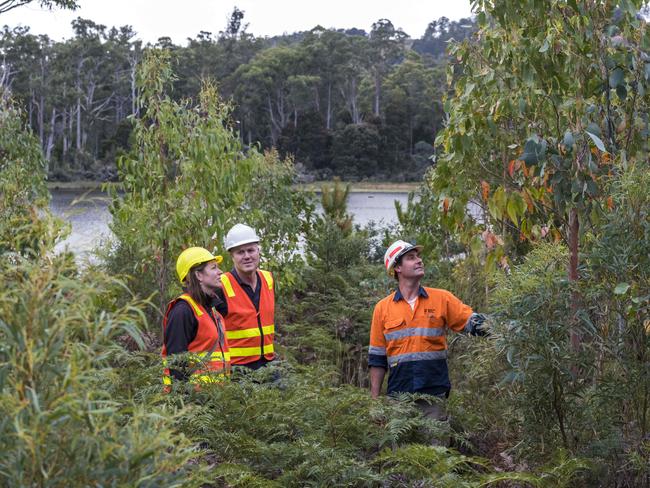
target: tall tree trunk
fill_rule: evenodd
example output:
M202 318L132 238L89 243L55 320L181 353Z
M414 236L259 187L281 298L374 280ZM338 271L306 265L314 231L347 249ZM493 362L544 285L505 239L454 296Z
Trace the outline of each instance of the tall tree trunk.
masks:
M381 80L379 72L376 72L375 77L375 86L374 109L374 114L376 117L380 117L380 107L381 85Z
M314 94L314 102L315 108L317 112L320 112L320 96L319 91L317 86L314 86L313 90Z
M82 147L81 142L82 144L81 137L81 99L82 98L78 97L76 107L76 149L79 153Z
M280 133L288 124L290 119L289 118L291 113L290 109L287 114L286 105L286 101L284 95L279 88L276 93L277 95L277 104L276 102L278 116L279 130Z
M270 95L267 95L267 102L270 119L270 132L272 143L275 147L277 140L277 123L274 115L273 106Z
M28 104L28 123L29 127L33 128L34 127L33 120L34 104L35 106L34 99L34 94L33 89L30 89L30 98Z
M414 125L414 116L410 108L410 104L407 104L407 116L409 123L408 122L409 142L409 154L412 156L414 153L414 145L413 141Z
M131 66L130 77L131 99L131 115L137 115L137 96L136 75L136 71L137 63L135 63Z
M353 124L360 124L361 120L358 110L357 105L357 94L356 79L352 77L348 79L345 86L340 88L340 92L344 99L346 103L347 108L350 114Z
M45 104L45 96L41 93L39 104L38 122L39 130L39 139L41 146L41 148L45 148L44 120Z
M578 272L579 256L578 258L579 246L579 216L576 208L571 208L569 216L569 234L568 238L569 244L569 253L570 253L568 274L569 282L575 287L579 278ZM579 309L580 299L579 292L573 289L571 299L571 323L572 325L570 339L572 347L576 352L580 349L581 341L581 337L576 326L578 321L577 314Z
M67 128L67 112L64 108L61 114L62 119L61 124L62 129L61 133L62 137L62 149L61 162L65 161L66 156L68 151L68 140L66 128Z
M56 107L52 107L52 113L50 123L50 129L47 144L45 148L45 159L48 164L48 172L49 170L49 165L51 161L51 154L54 144L55 127L56 117Z
M326 128L328 131L331 130L331 112L332 114L331 97L332 85L331 80L329 83L328 81L327 98L326 120Z

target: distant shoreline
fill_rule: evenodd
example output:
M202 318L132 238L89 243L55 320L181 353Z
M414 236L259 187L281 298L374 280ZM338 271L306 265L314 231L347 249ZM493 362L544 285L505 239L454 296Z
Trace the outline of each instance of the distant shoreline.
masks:
M419 190L421 183L415 182L407 183L387 182L350 182L350 191L354 193L405 193ZM104 184L112 185L115 183L107 183L85 180L87 181L55 182L47 182L47 186L50 191L54 190L73 191L96 191L101 190ZM321 181L305 184L297 184L296 187L303 190L319 192L322 185L333 183L330 181ZM341 183L346 184L346 182Z

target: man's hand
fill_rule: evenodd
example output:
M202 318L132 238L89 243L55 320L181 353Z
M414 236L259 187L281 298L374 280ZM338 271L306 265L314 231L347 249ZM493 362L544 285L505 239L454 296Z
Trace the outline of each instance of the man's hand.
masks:
M484 327L484 323L486 320L486 315L478 313L473 313L468 321L468 325L466 326L467 334L475 336L484 336L489 335L489 331Z

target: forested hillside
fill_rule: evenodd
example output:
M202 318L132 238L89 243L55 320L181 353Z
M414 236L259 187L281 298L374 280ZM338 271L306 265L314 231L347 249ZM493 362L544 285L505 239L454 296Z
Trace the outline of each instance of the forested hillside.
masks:
M311 31L271 38L258 37L248 32L243 12L235 8L228 24L219 33L201 32L184 45L174 45L169 38L160 38L155 46L171 51L177 79L173 83L174 99L195 98L204 79L216 82L221 96L233 104L233 123L245 146L276 147L282 156L292 154L304 173L323 180L336 175L349 179L419 180L431 162L434 140L443 123L442 98L445 92L445 48L450 39L462 40L476 28L470 18L454 22L444 18L432 21L421 39L412 39L386 19L380 19L369 29L332 30L316 26ZM130 26L110 27L80 17L73 22L74 38L59 42L29 33L29 29L5 27L0 36L0 84L23 108L43 150L52 180L86 179L113 180L116 176L115 158L128 151L133 124L131 116L138 116L136 71L145 47Z

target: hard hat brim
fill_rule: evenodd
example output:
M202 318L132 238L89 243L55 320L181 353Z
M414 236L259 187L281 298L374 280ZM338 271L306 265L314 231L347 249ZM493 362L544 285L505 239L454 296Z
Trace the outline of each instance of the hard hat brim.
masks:
M213 261L220 265L223 261L223 255L213 255L211 252L204 248L189 248L183 251L177 260L176 269L179 280L183 285L191 269L199 265ZM181 264L181 256L188 251L197 251L204 255L196 259L192 259L190 263L185 263Z
M404 248L404 249L399 252L395 258L395 262L398 260L407 253L415 249L418 253L419 254L421 253L424 247L425 246L419 245L411 245Z
M236 243L225 249L230 252L231 251L240 246L242 246L248 244L255 243L259 244L259 239L248 239Z

